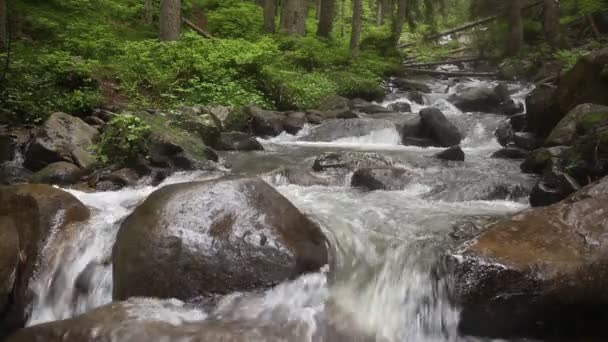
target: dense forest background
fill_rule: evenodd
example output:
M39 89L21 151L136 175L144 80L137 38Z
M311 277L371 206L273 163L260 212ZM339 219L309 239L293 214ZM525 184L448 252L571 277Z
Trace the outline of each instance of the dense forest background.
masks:
M0 122L7 124L41 123L52 112L58 110L81 116L104 104L124 108L166 108L197 104L245 105L255 104L265 108L288 109L306 109L314 107L329 93L374 100L383 94L382 77L397 73L402 60L428 61L452 54L465 46L480 55L490 58L513 56L539 59L556 58L571 66L590 47L580 46L594 37L602 24L601 15L608 7L608 2L601 0L526 1L460 0L285 0L281 1L209 0L2 0L0 43L4 52L0 57ZM426 36L496 14L498 19L470 31L461 39L428 41Z

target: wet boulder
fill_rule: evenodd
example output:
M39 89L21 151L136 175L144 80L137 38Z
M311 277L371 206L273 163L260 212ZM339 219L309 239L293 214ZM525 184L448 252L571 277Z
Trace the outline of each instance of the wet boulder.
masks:
M605 336L605 323L608 317L604 309L608 302L608 297L605 288L607 282L608 212L605 199L588 197L571 203L563 202L547 207L527 210L494 224L474 239L464 243L454 256L456 280L455 297L462 308L460 329L463 334L478 335L497 338L527 337L551 340L556 339L574 340L578 337Z
M281 167L281 168L271 171L267 176L270 180L272 184L279 185L285 185L294 184L304 186L343 186L344 182L343 177L331 174L314 172L298 167Z
M521 132L517 132L513 134L513 144L517 147L527 150L533 150L537 148L539 144L538 140L535 135L531 133Z
M0 218L0 312L4 312L10 300L10 296L13 290L19 259L19 238L15 224L11 218L2 215Z
M411 175L406 169L390 167L392 168L361 168L356 170L351 177L351 186L357 188L364 189L369 191L382 190L401 190L411 182Z
M527 129L539 137L545 137L549 134L562 118L555 97L556 92L554 88L544 87L537 87L526 97L527 121Z
M544 144L547 146L572 145L577 137L577 130L583 130L592 126L601 124L608 121L608 106L589 104L581 104L570 111L557 125L552 131Z
M98 135L98 130L87 124L80 119L64 113L54 113L49 117L35 137L26 153L25 157L24 166L36 172L47 165L55 162L64 161L71 163L75 163L74 156L74 151L79 148L90 153L93 144Z
M66 162L57 162L48 165L41 170L35 173L32 180L37 183L64 185L69 185L77 183L84 174L82 170L76 165Z
M201 139L204 144L211 147L215 147L219 140L221 129L221 123L216 122L212 116L204 114L200 114L200 110L196 108L184 108L178 111L170 113L167 116L169 120L168 124L172 127L191 133L198 138Z
M559 107L559 112L563 115L569 112L582 103L592 103L600 105L608 105L608 80L606 76L606 66L608 63L608 48L605 47L600 50L581 57L573 68L560 77L556 93L556 100Z
M306 113L302 112L288 112L283 125L284 130L288 133L294 135L298 133L304 126L307 122Z
M461 147L457 145L449 148L445 150L434 155L434 157L441 160L452 161L464 161L465 159L465 154Z
M498 108L498 113L510 116L523 113L525 109L523 104L512 99L510 99L500 104Z
M0 185L9 185L22 184L31 182L33 175L31 171L21 166L17 165L13 163L5 163L0 165Z
M425 108L420 111L421 121L424 129L428 131L430 136L441 146L448 147L459 145L462 139L462 136L457 127L447 119L445 115L439 110L435 108Z
M305 141L330 142L346 138L367 136L375 132L383 131L384 132L388 131L397 132L397 126L392 122L387 120L371 119L350 119L348 120L338 119L324 121L321 125L311 128L309 132L300 138L300 140Z
M391 104L387 107L391 112L395 112L408 113L412 111L411 106L409 103L405 102L396 102Z
M530 152L521 166L521 170L526 173L533 173L540 174L549 166L553 164L558 164L558 159L563 153L569 149L569 147L563 146L557 146L549 148L541 148Z
M113 265L114 299L120 300L135 296L186 299L202 296L266 288L308 272L316 271L328 262L327 241L319 227L301 213L284 197L262 180L245 178L225 178L216 180L170 185L156 191L123 222L117 236L112 255Z
M277 136L285 130L284 124L287 116L283 113L261 109L254 106L248 106L246 109L251 118L250 125L252 133L259 136Z
M455 105L459 109L466 112L478 112L497 113L502 112L501 106L511 100L508 90L504 84L500 84L494 88L490 87L479 87L466 89L460 93L454 94L449 97L448 101Z
M393 162L388 158L376 153L362 152L326 152L316 158L313 164L313 170L317 172L336 170L354 170L360 168L389 168L393 166Z
M233 151L259 151L264 150L262 146L254 137L249 134L241 132L223 132L220 137L220 141L218 146L218 150Z
M380 105L376 104L360 99L352 99L349 104L350 108L355 112L360 113L367 114L371 115L381 113L387 113L392 111Z
M528 156L530 152L516 147L507 147L495 152L491 155L492 158L505 159L524 159Z
M499 126L495 132L495 135L498 141L501 145L505 147L513 143L515 133L511 124L509 121L502 121L499 125Z
M0 134L0 164L14 159L16 146L14 138L8 134Z
M45 185L35 185L0 186L0 231L8 232L13 226L18 236L19 260L14 281L14 286L11 296L12 300L10 306L5 310L5 314L0 320L0 332L7 332L23 326L31 308L31 295L29 288L29 283L36 271L36 267L43 259L43 250L49 250L48 240L52 235L67 232L88 219L90 214L88 208L70 194L61 190Z
M138 182L140 175L135 170L128 168L124 168L116 170L98 170L88 177L88 185L98 191L116 191L128 186L135 186Z

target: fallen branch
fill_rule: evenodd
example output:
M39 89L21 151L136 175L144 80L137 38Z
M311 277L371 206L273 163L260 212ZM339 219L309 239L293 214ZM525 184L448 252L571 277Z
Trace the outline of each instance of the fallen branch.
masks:
M410 68L405 67L404 70L408 72L414 73L431 75L436 76L462 77L496 77L498 73L490 72L460 72L440 71L424 69Z
M480 61L481 60L485 60L488 58L478 57L465 57L467 58L451 59L440 61L424 63L405 63L404 66L410 68L430 67L432 66L447 65L445 64L453 65L463 63Z
M467 30L477 26L485 24L496 20L501 17L506 16L506 14L500 14L480 19L452 29L433 35L424 38L424 40L430 41L439 39L445 36ZM530 5L524 7L523 10L527 10L537 6L543 4L543 1L538 1ZM411 42L399 46L400 48L404 48L413 46L417 44L417 42Z
M184 24L201 35L202 36L208 39L215 39L212 35L202 29L187 19L183 18L182 20Z

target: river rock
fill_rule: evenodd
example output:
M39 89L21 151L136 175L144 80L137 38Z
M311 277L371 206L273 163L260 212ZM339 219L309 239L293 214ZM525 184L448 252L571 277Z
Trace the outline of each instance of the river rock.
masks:
M283 113L261 109L254 106L247 106L246 110L251 118L250 123L251 130L254 135L263 136L277 136L285 130L284 124L285 124L286 117Z
M533 151L529 153L525 160L521 165L521 170L525 173L533 173L540 174L549 166L557 163L557 161L562 154L569 149L569 147L563 146L555 146L557 147L545 148L541 148Z
M470 112L479 112L496 113L501 112L501 105L510 100L510 97L508 89L504 84L500 84L494 88L488 87L484 87L470 88L456 94L451 95L447 100L463 111Z
M343 177L333 175L333 174L311 172L311 171L297 167L282 167L278 169L271 171L267 176L274 185L285 185L294 184L302 186L343 186L344 182Z
M82 223L89 218L89 209L70 194L50 186L32 184L28 185L8 186L0 187L0 216L1 220L0 231L6 231L11 228L6 225L14 224L18 235L20 258L15 280L16 285L11 295L12 299L11 303L0 322L0 332L7 332L22 326L31 308L31 298L28 285L36 270L36 266L40 263L43 249L50 248L47 243L51 234L57 234L68 231L73 225Z
M283 125L285 132L294 135L298 133L304 126L307 122L306 113L302 112L288 112Z
M414 80L402 78L396 78L391 81L393 86L401 90L408 91L413 91L425 93L431 93L431 89L428 85L421 81Z
M262 146L254 137L249 134L240 132L221 132L220 142L218 148L219 150L234 151L261 151L265 149Z
M544 144L547 146L572 145L577 137L577 126L584 130L585 126L591 126L600 124L603 122L608 122L608 106L589 104L581 104L570 111L557 125L552 131Z
M530 152L516 147L507 147L495 152L491 155L492 158L507 159L524 159L528 156Z
M592 103L600 105L608 105L608 80L605 76L606 65L608 64L608 48L605 47L600 50L581 57L573 68L560 77L556 94L556 100L559 106L559 112L563 115L569 112L582 103Z
M63 161L74 163L73 151L79 147L89 152L93 143L99 134L97 130L80 119L64 113L53 113L42 127L34 139L26 153L24 165L28 168L34 171L40 170L47 165L56 162Z
M344 170L354 170L360 168L388 168L393 166L393 162L388 158L376 153L360 152L326 152L316 158L313 164L313 170L317 172L341 169Z
M498 112L505 115L510 116L523 113L525 109L523 104L512 99L507 100L507 101L500 104Z
M360 168L354 172L351 178L351 185L352 187L364 189L369 191L382 190L402 190L411 180L411 175L407 170L400 168Z
M411 106L409 103L405 102L396 102L391 104L387 107L389 111L395 112L399 112L408 113L412 111Z
M449 121L441 111L435 108L425 108L420 111L421 121L424 128L430 132L430 136L441 146L445 147L449 147L460 144L462 137L457 127Z
M515 133L511 124L510 121L502 121L495 132L495 135L498 141L501 145L505 147L509 145L513 142Z
M200 114L200 108L195 107L193 108L182 108L181 110L168 114L169 121L168 123L170 127L177 128L190 133L202 140L203 143L208 146L213 147L217 146L220 136L221 128L221 123L216 121L211 115L204 114Z
M380 105L376 104L360 99L352 99L349 104L351 109L356 112L360 113L373 115L374 114L383 113L387 113L392 111Z
M448 149L445 150L434 155L435 158L443 160L452 161L464 161L465 159L465 154L464 152L459 145L448 148Z
M537 139L535 135L531 133L520 132L516 132L513 136L513 141L514 145L520 148L527 150L533 150L538 147L539 144Z
M396 125L392 122L387 120L371 119L350 119L348 120L338 119L328 120L318 126L311 128L310 131L298 140L309 141L330 142L345 138L366 136L381 130L390 130L397 131Z
M554 88L544 87L536 87L526 98L527 122L528 130L539 137L546 137L562 118L555 97L556 92Z
M16 145L13 137L7 134L0 134L0 164L9 161L13 160L15 153L15 149Z
M286 280L295 278L303 273L316 271L328 262L327 241L318 226L303 215L286 199L261 179L235 178L226 178L217 180L170 185L156 191L123 222L117 236L112 255L113 265L114 299L120 300L135 296L185 299L214 294L224 294L270 287Z
M6 306L10 299L9 297L13 290L19 259L19 238L15 224L11 218L4 216L0 216L0 312L4 312Z
M68 185L78 182L83 175L83 171L76 165L66 162L57 162L48 165L41 170L34 174L33 181L39 183L47 184Z
M328 111L340 109L350 108L350 100L344 97L336 95L332 95L323 99L319 105L317 109L320 111Z
M462 333L499 338L530 337L551 340L575 340L577 336L605 336L605 308L608 303L605 287L608 281L606 250L608 243L608 212L605 199L586 198L572 203L564 202L547 207L527 210L493 225L474 239L463 244L456 254L456 300L462 308L460 327Z

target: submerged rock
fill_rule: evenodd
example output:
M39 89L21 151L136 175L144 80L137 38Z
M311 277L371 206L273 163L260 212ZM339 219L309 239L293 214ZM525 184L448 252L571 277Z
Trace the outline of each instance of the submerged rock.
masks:
M170 185L156 191L125 220L119 231L112 255L113 265L114 299L120 300L135 296L187 299L212 294L224 294L270 287L286 280L295 278L303 273L316 271L328 262L327 241L318 226L303 215L285 198L261 179L226 178L209 181Z
M376 153L358 152L327 152L316 158L313 164L313 170L319 172L339 169L348 170L354 170L358 168L385 168L393 166L393 162L388 158Z
M465 159L465 154L461 147L457 145L449 148L441 152L434 155L434 157L442 160L455 161L464 161Z
M400 168L362 168L356 170L352 176L351 181L351 186L353 187L360 188L371 191L378 190L401 190L411 182L411 175L407 170Z
M98 135L98 130L87 124L80 119L64 113L53 113L41 128L39 132L34 139L26 153L24 166L34 171L40 170L49 164L62 161L73 163L75 162L73 155L74 150L78 148L89 151Z
M425 108L420 111L423 127L429 131L432 138L439 144L444 147L449 147L459 145L462 139L461 134L456 126L450 122L442 112L435 108Z
M456 298L462 309L460 326L462 333L500 338L529 337L547 339L555 338L573 340L577 337L605 336L605 322L608 317L604 309L608 301L604 285L608 282L607 263L608 212L605 199L587 197L570 203L564 202L544 208L527 210L493 225L474 239L464 243L456 258Z

